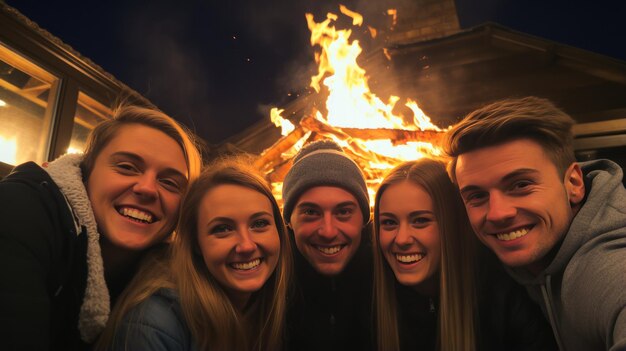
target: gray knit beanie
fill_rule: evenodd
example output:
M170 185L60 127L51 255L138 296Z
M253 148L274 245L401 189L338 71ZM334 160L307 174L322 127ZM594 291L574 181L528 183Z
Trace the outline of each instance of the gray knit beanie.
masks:
M369 195L363 174L356 162L347 156L339 145L329 140L320 140L306 145L301 149L294 159L293 165L285 177L282 190L284 205L283 215L286 223L289 223L292 212L300 196L308 189L318 186L334 186L344 189L352 194L357 200L363 215L364 223L368 222L370 218Z

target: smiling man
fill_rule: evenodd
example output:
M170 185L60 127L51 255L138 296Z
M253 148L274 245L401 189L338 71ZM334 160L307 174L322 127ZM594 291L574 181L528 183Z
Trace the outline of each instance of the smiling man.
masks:
M371 307L372 271L369 218L370 213L368 192L363 174L357 164L334 142L325 140L307 144L296 156L292 167L286 176L283 184L284 216L296 247L295 254L295 295L289 312L288 331L289 350L368 350L372 348L370 311Z
M561 350L626 350L626 191L622 183L622 169L610 160L597 160L578 164L574 158L572 128L574 120L547 100L533 97L500 101L472 112L448 132L445 149L452 158L449 168L450 176L458 186L474 231L479 239L496 254L517 281L525 285L532 298L539 303L550 322Z

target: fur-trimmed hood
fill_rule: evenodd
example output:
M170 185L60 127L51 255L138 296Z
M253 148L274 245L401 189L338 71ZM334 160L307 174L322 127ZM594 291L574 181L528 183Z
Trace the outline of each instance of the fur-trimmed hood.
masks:
M91 205L82 178L82 173L79 166L83 155L69 154L61 157L54 161L47 164L43 167L58 186L68 202L75 218L76 224L79 229L82 227L86 228L87 240L87 279L84 297L80 309L78 327L82 340L88 343L94 342L105 326L110 314L110 298L108 289L105 281L103 263L99 241L100 235L97 229L97 225ZM77 230L78 234L82 230Z

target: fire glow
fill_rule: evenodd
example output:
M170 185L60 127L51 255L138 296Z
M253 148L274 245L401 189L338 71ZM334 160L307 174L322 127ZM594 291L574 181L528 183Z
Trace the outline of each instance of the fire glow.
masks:
M283 137L263 152L255 165L268 174L275 194L280 199L282 181L291 165L291 159L306 142L321 139L331 139L338 143L363 169L372 196L385 172L400 163L425 157L440 156L441 150L435 146L439 141L443 131L434 125L414 101L408 100L405 104L414 116L395 115L394 109L400 97L391 96L386 103L370 91L366 71L358 65L357 60L362 51L358 40L350 40L352 31L348 29L337 30L333 24L339 18L336 14L328 13L324 21L316 23L312 14L305 15L311 34L311 45L320 49L314 56L319 70L311 79L310 86L319 94L328 94L325 104L326 114L314 109L300 120L299 126L295 126L280 114L285 111L274 108L271 112L271 121L281 128ZM340 5L340 13L351 18L353 26L362 26L363 16ZM388 12L395 24L396 16L395 9Z

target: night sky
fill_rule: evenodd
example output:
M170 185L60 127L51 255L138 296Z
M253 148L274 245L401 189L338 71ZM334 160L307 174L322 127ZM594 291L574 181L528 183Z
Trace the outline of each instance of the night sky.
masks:
M256 122L269 117L269 108L283 105L300 94L306 94L310 76L316 71L304 14L310 11L318 23L328 11L338 13L339 2L364 14L366 24L384 23L384 10L406 0L352 1L299 0L287 1L233 0L218 1L182 0L174 1L150 0L69 1L7 0L9 4L154 103L160 108L193 129L210 144L218 144ZM526 33L609 56L626 61L626 2L611 0L591 1L535 0L456 0L461 28L468 28L489 21Z

